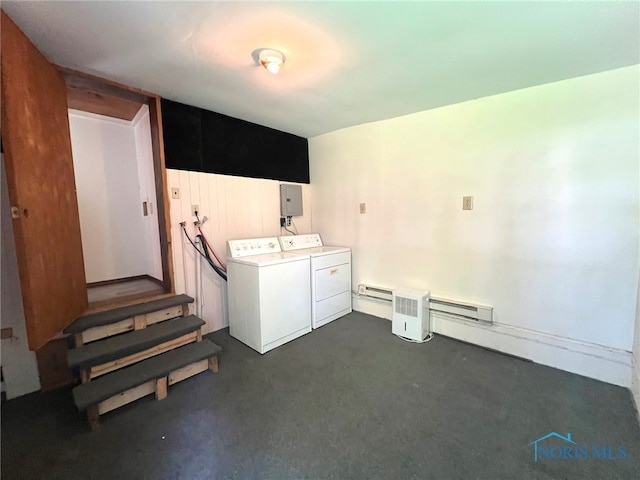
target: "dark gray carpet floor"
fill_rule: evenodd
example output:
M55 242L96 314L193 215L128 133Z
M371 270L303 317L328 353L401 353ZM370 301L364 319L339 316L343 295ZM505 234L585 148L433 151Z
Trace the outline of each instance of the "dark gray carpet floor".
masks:
M640 429L629 390L495 353L437 335L432 342L420 345L406 343L392 335L389 321L355 312L262 356L230 337L227 329L207 336L223 347L218 374L207 372L171 387L168 398L157 403L151 396L103 416L101 429L91 433L83 416L74 407L69 388L46 394L39 393L6 402L2 406L1 468L2 479L206 479L371 478L394 479L424 478L445 479L640 479ZM535 463L530 442L552 431L571 436L579 446L623 446L627 459L542 459Z

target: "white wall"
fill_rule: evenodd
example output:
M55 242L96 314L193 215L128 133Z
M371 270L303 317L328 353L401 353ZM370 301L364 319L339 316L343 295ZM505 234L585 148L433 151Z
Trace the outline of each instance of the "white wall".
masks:
M497 327L489 332L465 324L452 326L441 320L436 331L576 372L628 386L630 381L632 336L638 283L639 176L638 66L526 89L338 131L310 139L313 228L330 244L344 244L353 247L353 283L428 289L435 295L493 305ZM354 308L389 317L391 307L355 298ZM462 195L474 195L474 210L462 211ZM359 214L358 204L366 201L367 214ZM566 358L564 350L580 352L577 357ZM608 363L595 366L601 356Z
M638 418L640 421L640 264L638 267L638 287L636 305L636 309L635 324L633 340L633 347L632 351L633 355L633 369L631 390L635 403L638 414ZM640 184L640 175L637 182Z
M89 283L147 274L152 276L156 271L149 235L152 221L143 217L141 195L151 198L147 190L141 191L140 173L146 171L146 162L149 148L142 139L136 140L136 129L143 134L143 118L136 117L136 126L131 122L70 109L69 115L73 157L77 189L83 249L87 282ZM140 171L137 162L138 152L145 156Z
M635 327L632 353L633 353L633 370L631 391L634 399L639 420L640 420L640 264L638 267L638 287L636 305ZM637 182L640 184L640 175Z
M132 121L136 151L139 185L139 205L146 201L148 206L148 215L141 218L144 235L144 243L147 254L147 260L146 274L159 280L163 280L162 257L160 246L159 226L157 210L157 201L155 185L154 163L149 110L148 105L144 105Z
M200 263L200 258L184 237L179 225L181 221L187 222L187 231L193 240L196 234L191 211L191 205L198 205L200 218L208 217L202 228L207 239L222 261L226 263L226 242L231 239L267 237L281 235L279 224L280 212L279 181L247 178L167 169L168 196L173 188L179 188L180 198L170 200L171 231L176 293L186 293L196 299L193 311L206 322L203 334L229 326L226 299L226 283L204 262ZM293 218L299 233L311 233L311 199L309 185L302 185L303 197L303 216Z
M18 270L6 178L4 158L1 159L2 166L0 191L1 201L1 259L0 270L1 274L0 285L1 294L0 301L0 323L2 328L13 328L13 337L1 340L1 363L3 371L5 391L8 399L23 395L40 389L40 382L35 353L28 350L28 344L19 275Z
M636 409L639 415L640 420L640 269L639 271L639 284L637 298L637 306L635 322L635 327L633 349L633 374L631 390L635 401Z

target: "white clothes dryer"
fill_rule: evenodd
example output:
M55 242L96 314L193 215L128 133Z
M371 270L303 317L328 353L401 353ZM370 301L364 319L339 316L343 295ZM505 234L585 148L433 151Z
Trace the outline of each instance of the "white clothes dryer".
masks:
M351 249L347 247L324 246L319 234L297 235L278 237L283 251L308 254L311 258L310 268L311 288L311 306L312 328L317 328L345 315L352 311L351 279Z

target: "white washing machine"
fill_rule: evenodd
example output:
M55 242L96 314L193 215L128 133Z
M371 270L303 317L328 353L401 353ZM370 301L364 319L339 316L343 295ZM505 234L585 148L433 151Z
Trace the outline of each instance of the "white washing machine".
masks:
M308 254L311 258L310 270L311 284L311 305L312 327L317 328L347 314L352 311L351 279L351 249L347 247L324 246L319 234L307 234L278 237L283 251Z
M228 241L227 275L230 335L262 354L311 331L310 280L310 255L294 253L282 253L277 237Z

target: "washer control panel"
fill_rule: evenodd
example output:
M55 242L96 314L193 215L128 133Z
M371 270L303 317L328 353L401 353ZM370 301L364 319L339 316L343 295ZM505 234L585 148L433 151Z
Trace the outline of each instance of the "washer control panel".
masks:
M292 251L323 246L323 244L319 234L316 233L312 234L307 234L278 237L283 251Z
M228 252L228 256L232 258L238 258L255 255L274 253L278 253L282 251L279 243L277 237L267 237L265 238L246 239L236 240L230 240L227 242Z

